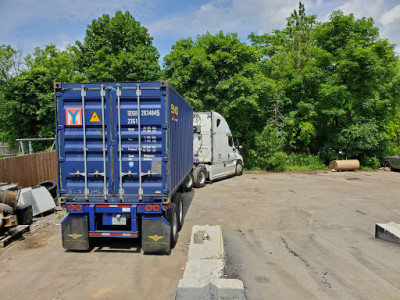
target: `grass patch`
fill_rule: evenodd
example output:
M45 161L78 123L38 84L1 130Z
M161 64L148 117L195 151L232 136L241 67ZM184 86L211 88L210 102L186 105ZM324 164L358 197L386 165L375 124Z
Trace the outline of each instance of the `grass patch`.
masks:
M60 214L57 216L57 220L59 220L63 218L64 218L65 214Z
M40 230L42 230L49 226L49 223L46 223L42 225L37 228L38 232Z
M329 169L325 166L303 166L294 165L290 166L287 166L285 169L285 171L300 171L317 170L325 170Z
M378 169L376 168L375 168L367 166L361 166L360 169L362 171L374 171Z
M285 171L297 171L318 170L326 170L327 168L319 156L310 155L302 154L297 154L291 153L288 157L285 168Z

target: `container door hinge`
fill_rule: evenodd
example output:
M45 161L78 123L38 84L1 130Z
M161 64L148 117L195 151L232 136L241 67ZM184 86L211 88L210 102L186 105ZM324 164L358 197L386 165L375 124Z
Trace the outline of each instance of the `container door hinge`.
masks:
M164 194L168 195L169 193L169 189L164 189L162 192L162 194Z
M164 157L163 160L163 162L168 162L168 157Z
M167 130L169 126L169 124L162 124L161 128Z

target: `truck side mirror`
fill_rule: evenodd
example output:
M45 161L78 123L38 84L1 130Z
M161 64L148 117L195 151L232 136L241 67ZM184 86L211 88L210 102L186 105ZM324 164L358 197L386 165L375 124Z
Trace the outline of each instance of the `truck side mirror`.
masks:
M235 142L235 147L238 148L240 147L239 141L237 138Z

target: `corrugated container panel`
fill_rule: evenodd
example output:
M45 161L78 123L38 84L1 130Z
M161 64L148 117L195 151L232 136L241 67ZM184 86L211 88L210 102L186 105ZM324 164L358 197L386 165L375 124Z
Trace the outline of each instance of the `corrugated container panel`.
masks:
M170 163L171 173L169 185L172 189L177 186L183 177L185 177L188 172L188 166L190 166L190 170L193 164L193 109L186 102L174 89L170 88L168 95L168 102L170 106L169 114L170 124L169 137ZM190 127L190 131L186 130Z
M57 142L60 193L68 197L96 202L105 200L118 203L122 199L126 202L137 202L139 197L170 197L192 167L192 108L176 91L165 82L132 82L127 83L61 84L56 94Z

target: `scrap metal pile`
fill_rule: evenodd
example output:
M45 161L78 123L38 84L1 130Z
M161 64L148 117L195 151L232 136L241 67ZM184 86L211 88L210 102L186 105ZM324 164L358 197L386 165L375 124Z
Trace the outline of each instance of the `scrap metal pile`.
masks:
M33 217L44 213L55 208L56 206L57 187L55 183L51 181L44 181L33 187L23 188L18 188L18 184L9 184L0 186L0 232L12 227L19 225L32 225Z

